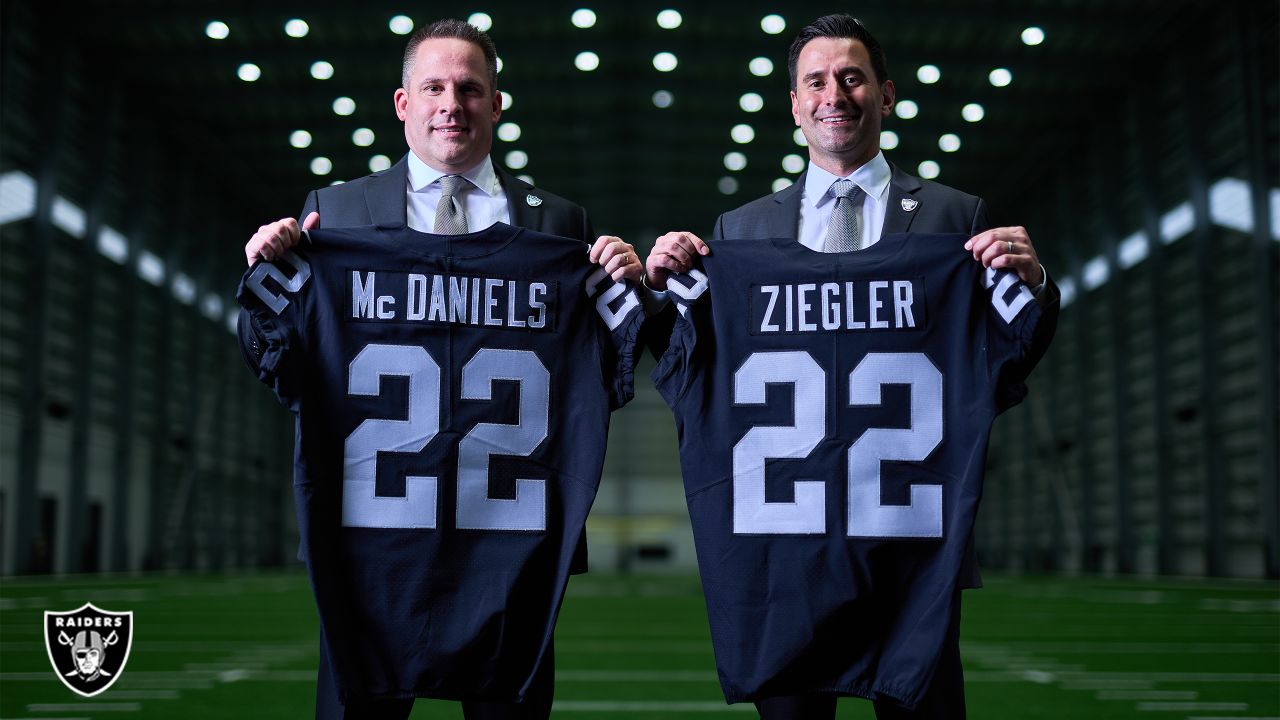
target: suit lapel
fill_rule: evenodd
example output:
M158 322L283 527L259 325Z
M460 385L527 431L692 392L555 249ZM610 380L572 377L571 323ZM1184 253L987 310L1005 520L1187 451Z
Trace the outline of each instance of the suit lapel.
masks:
M900 170L891 164L891 182L883 229L881 236L896 233L907 233L913 221L920 210L921 202L915 196L922 186L918 179Z
M534 206L530 204L529 197L536 197L532 186L509 173L494 163L494 170L507 197L509 211L512 225L541 231L544 219L541 204Z
M777 212L769 214L770 228L770 237L779 238L792 238L796 237L800 219L800 207L802 191L807 173L801 174L792 185L774 194L773 199L780 206Z
M381 226L407 226L407 173L408 163L406 155L384 173L371 177L366 185L365 194L371 224Z

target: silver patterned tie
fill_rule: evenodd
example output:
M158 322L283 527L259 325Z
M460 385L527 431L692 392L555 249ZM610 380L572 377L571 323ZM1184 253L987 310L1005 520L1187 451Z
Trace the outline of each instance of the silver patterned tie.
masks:
M850 180L842 179L832 183L831 190L836 197L836 202L829 222L827 234L824 240L822 251L830 253L862 249L862 233L860 217L862 190Z
M456 175L445 175L439 179L442 189L442 194L437 207L433 233L443 235L467 234L467 220L461 199L456 196L467 181L463 177Z

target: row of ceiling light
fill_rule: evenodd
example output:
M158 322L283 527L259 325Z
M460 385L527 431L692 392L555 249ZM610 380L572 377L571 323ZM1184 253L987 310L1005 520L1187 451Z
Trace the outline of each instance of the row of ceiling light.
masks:
M595 26L599 16L591 9L581 8L571 13L570 22L576 28L587 29ZM658 72L673 72L680 63L675 53L664 51L654 55L652 62ZM575 67L584 72L595 71L600 65L600 56L592 51L582 51L574 58ZM657 13L656 22L662 29L673 30L681 26L683 19L679 11L668 9ZM748 113L760 112L764 105L764 99L758 93L748 92L739 97L739 108ZM760 26L765 33L777 35L785 30L787 21L779 15L771 14L761 18ZM747 63L749 72L758 77L766 77L775 70L772 61L764 57L754 57ZM936 65L924 64L917 69L916 78L923 84L936 84L941 78L942 72ZM750 125L739 123L730 130L730 137L735 143L746 144L754 141L755 131ZM284 24L284 31L289 37L302 38L310 32L309 23L295 17ZM919 115L919 105L911 99L901 99L895 106L895 114L902 119L912 119ZM1006 87L1012 83L1012 71L1001 67L988 72L988 80L993 87ZM414 29L413 19L398 14L389 21L389 27L395 34L406 35ZM1031 26L1021 31L1021 40L1028 46L1041 45L1046 38L1042 28ZM979 103L967 103L961 111L963 119L970 123L979 122L985 117L985 109ZM311 65L311 75L319 81L333 78L333 64L320 59ZM230 36L230 28L224 21L212 21L206 27L206 35L219 41ZM332 103L335 114L348 117L355 112L355 101L342 95ZM238 76L248 83L261 78L261 69L254 63L244 63L237 70ZM958 151L961 144L960 137L952 132L939 137L939 149L949 153ZM514 123L505 123L498 128L499 139L512 143L521 136L519 126ZM675 102L674 94L665 89L654 92L652 103L660 109L670 108ZM528 154L515 149L507 154L507 164L514 169L522 169L528 165ZM492 17L481 11L468 16L469 23L484 31L492 29ZM941 172L937 162L927 159L917 167L919 174L928 179L936 178ZM332 162L324 157L316 157L310 163L313 174L324 175L332 171ZM361 148L373 143L373 132L366 127L353 132L353 142ZM741 153L731 152L725 156L725 166L731 170L739 170L747 166ZM311 139L305 129L291 133L290 144L298 148L309 147ZM788 155L783 160L783 169L793 174L803 171L803 158L797 164L798 155ZM881 137L881 148L894 150L899 144L898 134L886 130ZM384 155L375 155L370 162L370 169L375 171L387 168L391 161ZM731 185L736 193L736 182L725 182L733 178L721 178L719 185L722 192ZM502 108L508 110L513 102L510 93L503 93ZM797 145L807 145L798 128L793 136ZM786 177L774 181L775 189L790 183Z

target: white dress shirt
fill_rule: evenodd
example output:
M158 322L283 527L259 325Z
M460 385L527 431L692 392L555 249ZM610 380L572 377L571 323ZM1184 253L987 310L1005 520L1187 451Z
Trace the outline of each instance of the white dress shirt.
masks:
M469 233L485 229L498 222L511 223L508 200L492 164L490 156L486 155L480 163L460 175L468 181L459 194L466 216ZM437 206L442 196L442 188L438 179L447 174L430 167L411 151L408 154L407 195L407 220L409 228L426 233L433 233Z
M798 234L799 242L812 250L822 251L829 223L836 199L831 190L832 184L841 179L849 179L864 192L861 210L862 248L870 247L880 239L886 214L891 174L891 170L881 151L873 159L860 167L846 178L836 176L812 163L808 166L802 190Z

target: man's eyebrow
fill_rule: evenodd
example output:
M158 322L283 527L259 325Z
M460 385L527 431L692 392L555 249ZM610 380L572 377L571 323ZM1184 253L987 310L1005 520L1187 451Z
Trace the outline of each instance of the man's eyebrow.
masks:
M860 75L866 75L863 69L855 65L851 65L837 69L835 72L836 75L843 75L853 73ZM827 73L823 70L814 70L802 76L803 81L822 77Z

